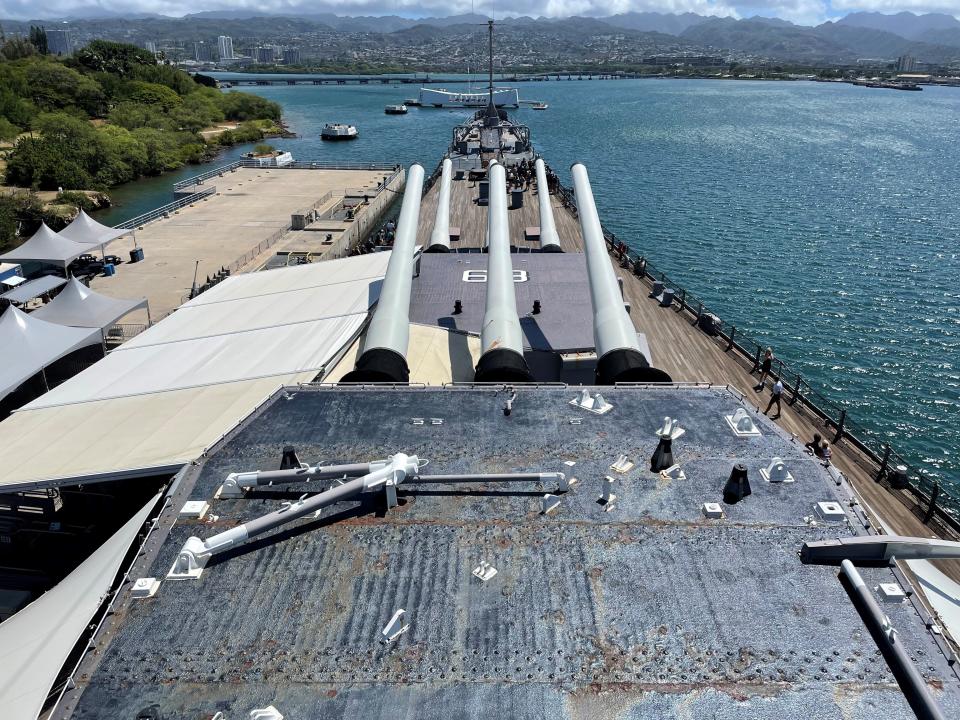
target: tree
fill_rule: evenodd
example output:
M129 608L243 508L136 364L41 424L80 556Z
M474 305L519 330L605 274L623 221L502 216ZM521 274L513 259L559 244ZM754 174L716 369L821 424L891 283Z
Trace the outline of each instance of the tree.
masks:
M37 51L33 44L26 38L15 37L5 41L0 51L0 55L7 60L16 60L30 57L36 55Z
M255 145L252 152L256 155L267 155L271 154L275 152L275 148L271 145L266 143L260 143Z
M20 128L19 128L4 117L0 117L0 141L9 141L15 139L20 133Z
M31 26L29 32L29 40L39 54L44 55L49 53L47 34L45 30L42 26Z
M153 54L148 51L129 44L100 40L94 40L76 54L76 62L81 66L95 72L107 72L122 76L129 76L137 66L151 66L156 64L156 60Z

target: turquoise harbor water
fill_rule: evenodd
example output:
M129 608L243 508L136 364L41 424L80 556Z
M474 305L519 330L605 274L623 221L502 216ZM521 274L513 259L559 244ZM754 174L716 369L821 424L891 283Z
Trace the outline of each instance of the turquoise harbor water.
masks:
M549 102L548 111L514 110L513 117L530 125L537 148L566 181L570 164L577 159L587 164L602 219L611 230L740 330L769 345L816 389L846 405L857 424L894 445L913 464L960 485L960 89L926 88L921 94L862 88L842 84L640 80L521 83L521 98ZM429 173L435 167L449 140L452 127L469 112L412 108L406 116L384 116L383 106L416 94L416 86L397 86L270 86L241 88L281 103L290 126L303 137L274 143L307 160L422 162ZM113 218L128 217L168 201L171 177L134 184L118 193ZM321 143L319 129L330 120L357 124L362 138L354 143ZM245 148L235 148L220 160L237 158Z

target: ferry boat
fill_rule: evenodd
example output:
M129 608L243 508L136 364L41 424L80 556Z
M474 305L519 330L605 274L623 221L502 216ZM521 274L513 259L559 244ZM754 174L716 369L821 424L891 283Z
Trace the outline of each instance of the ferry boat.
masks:
M531 144L530 131L496 107L490 95L487 107L453 130L452 142L428 181L420 164L409 166L392 251L229 278L198 304L224 323L223 297L246 303L271 292L291 295L279 304L302 315L348 290L372 308L361 329L328 328L332 354L311 381L280 388L193 459L185 459L157 498L127 522L70 584L52 589L2 646L7 667L23 662L24 682L0 687L21 703L34 702L48 720L302 718L503 716L520 720L573 720L581 717L896 720L960 718L960 664L956 659L955 575L960 546L943 540L948 516L928 526L883 489L900 470L881 468L878 481L852 461L858 445L836 424L835 465L805 450L790 431L820 420L801 395L782 409L794 426L779 426L737 388L754 380L733 329L721 336L711 320L602 227L588 168L575 162L566 188ZM937 529L940 539L894 534L893 527ZM126 466L111 482L134 482L149 469ZM292 331L285 341L302 353L307 338ZM184 323L197 304L158 323ZM886 498L881 510L864 497Z
M389 115L398 115L407 114L408 110L407 106L404 104L397 105L387 105L385 108L385 113Z
M351 140L359 138L359 134L357 128L353 125L338 123L328 123L323 128L320 135L322 140L333 141Z

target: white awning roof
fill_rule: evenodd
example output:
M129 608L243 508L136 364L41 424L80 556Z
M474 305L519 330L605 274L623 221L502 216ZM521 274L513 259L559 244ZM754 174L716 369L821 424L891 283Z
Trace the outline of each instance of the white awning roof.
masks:
M73 649L94 617L120 570L124 558L159 499L159 493L85 561L52 589L0 625L0 706L4 720L36 720L57 677Z
M387 252L231 277L192 301L83 372L0 422L0 487L36 487L73 479L107 479L154 469L171 469L195 459L281 386L311 381L340 355L360 331L376 298L391 253Z
M81 255L90 253L99 246L84 243L80 243L70 240L51 230L46 224L42 223L40 229L28 240L18 247L0 256L0 260L21 263L31 261L42 262L66 267L75 259Z
M0 298L15 303L23 303L48 292L67 283L67 279L53 275L46 275L23 283L23 278L19 278L20 281L14 289L3 293Z
M13 306L9 306L0 317L0 347L3 353L0 362L0 399L17 389L23 383L42 369L60 358L81 347L101 343L102 337L99 329L67 327L39 320Z
M15 287L25 282L26 282L26 278L18 275L13 275L7 278L0 279L0 283L6 286L11 287Z
M139 308L148 306L146 298L132 299L116 299L95 292L75 278L72 278L67 285L52 301L32 312L32 317L62 325L103 329L115 323L122 317ZM61 284L67 281L61 280Z
M106 244L125 235L129 235L132 231L128 229L115 229L102 224L89 217L81 208L78 215L66 228L58 232L60 236L75 242L97 246Z

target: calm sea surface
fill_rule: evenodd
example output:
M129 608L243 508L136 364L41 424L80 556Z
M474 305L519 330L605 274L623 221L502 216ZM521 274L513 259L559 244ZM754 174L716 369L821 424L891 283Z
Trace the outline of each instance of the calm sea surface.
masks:
M843 403L859 426L890 443L931 475L960 483L960 88L928 88L919 93L860 88L840 84L645 80L520 83L522 99L548 101L548 111L517 110L510 114L531 127L536 147L567 182L572 161L587 164L603 223L725 319L774 350L817 389ZM385 116L383 106L416 95L416 86L285 86L243 87L282 104L287 122L302 138L274 143L304 160L419 162L431 172L449 142L452 127L470 114L463 111L412 108L406 116ZM191 168L178 174L132 184L114 193L119 204L107 219L126 218L170 201L170 182L205 169ZM331 120L356 124L362 137L354 143L322 143L319 129ZM234 159L248 147L226 151L219 164Z

